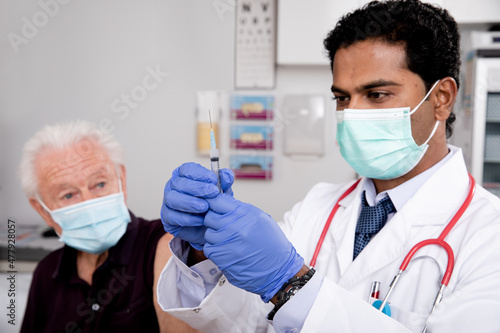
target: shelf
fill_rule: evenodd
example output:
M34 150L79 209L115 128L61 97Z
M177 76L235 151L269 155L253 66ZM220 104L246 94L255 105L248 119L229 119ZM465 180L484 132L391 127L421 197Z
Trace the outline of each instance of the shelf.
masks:
M500 158L484 158L484 163L500 163Z
M500 118L498 119L488 119L487 117L486 122L487 123L500 123Z

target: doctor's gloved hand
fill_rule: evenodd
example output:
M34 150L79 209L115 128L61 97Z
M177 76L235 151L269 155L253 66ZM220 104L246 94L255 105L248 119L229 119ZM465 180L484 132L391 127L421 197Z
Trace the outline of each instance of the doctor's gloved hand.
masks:
M252 205L238 201L229 195L221 194L214 198L207 199L210 209L204 218L206 227L204 252L205 256L214 262L223 272L231 284L248 291L260 295L263 301L267 302L278 292L282 285L295 275L303 266L304 261L284 234L276 222L266 213Z
M209 208L206 198L215 198L219 193L217 186L217 180L213 172L196 163L185 163L173 171L171 179L167 183L164 190L164 196L161 211L161 219L165 230L173 235L190 243L192 247L198 250L202 250L205 243L205 234L204 217ZM221 186L223 191L231 196L233 193L231 187L235 177L230 169L220 169Z

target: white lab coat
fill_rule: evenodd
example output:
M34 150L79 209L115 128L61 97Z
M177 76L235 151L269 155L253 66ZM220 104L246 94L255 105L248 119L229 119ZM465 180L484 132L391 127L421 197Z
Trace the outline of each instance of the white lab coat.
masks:
M415 256L390 297L392 318L379 312L367 302L370 287L373 281L381 281L381 296L384 296L403 259L413 245L424 239L437 238L463 202L468 192L469 182L462 154L459 150L422 185L416 193L370 242L353 263L352 258L355 228L359 214L361 183L351 194L341 201L317 261L317 273L324 276L320 291L304 323L302 332L421 332L427 320L428 332L500 332L500 200L479 186L469 207L446 239L453 249L455 256L455 268L443 299L432 315L428 317L446 267L447 259L445 251L434 245L423 248ZM265 316L273 306L263 303L258 296L247 293L231 285L222 277L219 283L197 308L180 308L175 278L181 273L171 261L163 271L158 290L159 303L164 309L205 332L267 332ZM285 216L282 228L306 262L310 261L327 218L334 204L352 183L341 186L321 183L317 185ZM279 311L287 311L287 304Z

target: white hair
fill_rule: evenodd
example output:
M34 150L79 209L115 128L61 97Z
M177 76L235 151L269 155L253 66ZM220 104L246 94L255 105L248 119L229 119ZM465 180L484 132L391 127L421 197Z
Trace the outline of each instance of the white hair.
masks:
M69 122L46 126L35 134L24 146L19 170L19 174L22 188L29 198L38 194L38 182L35 162L37 157L44 149L53 148L60 150L70 147L85 140L91 140L101 146L105 150L116 167L124 164L124 152L122 147L112 135L103 131L95 124L85 121L77 121ZM85 148L82 144L82 152L85 153Z

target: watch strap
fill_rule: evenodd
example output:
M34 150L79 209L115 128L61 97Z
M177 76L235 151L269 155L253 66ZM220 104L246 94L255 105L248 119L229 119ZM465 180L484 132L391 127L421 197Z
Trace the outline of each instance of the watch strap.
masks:
M277 303L273 309L268 315L267 319L271 321L273 320L275 315L280 308L290 299L311 279L315 272L315 268L310 268L310 270L305 274L299 277L294 277L287 281L279 290L276 295L277 299Z

